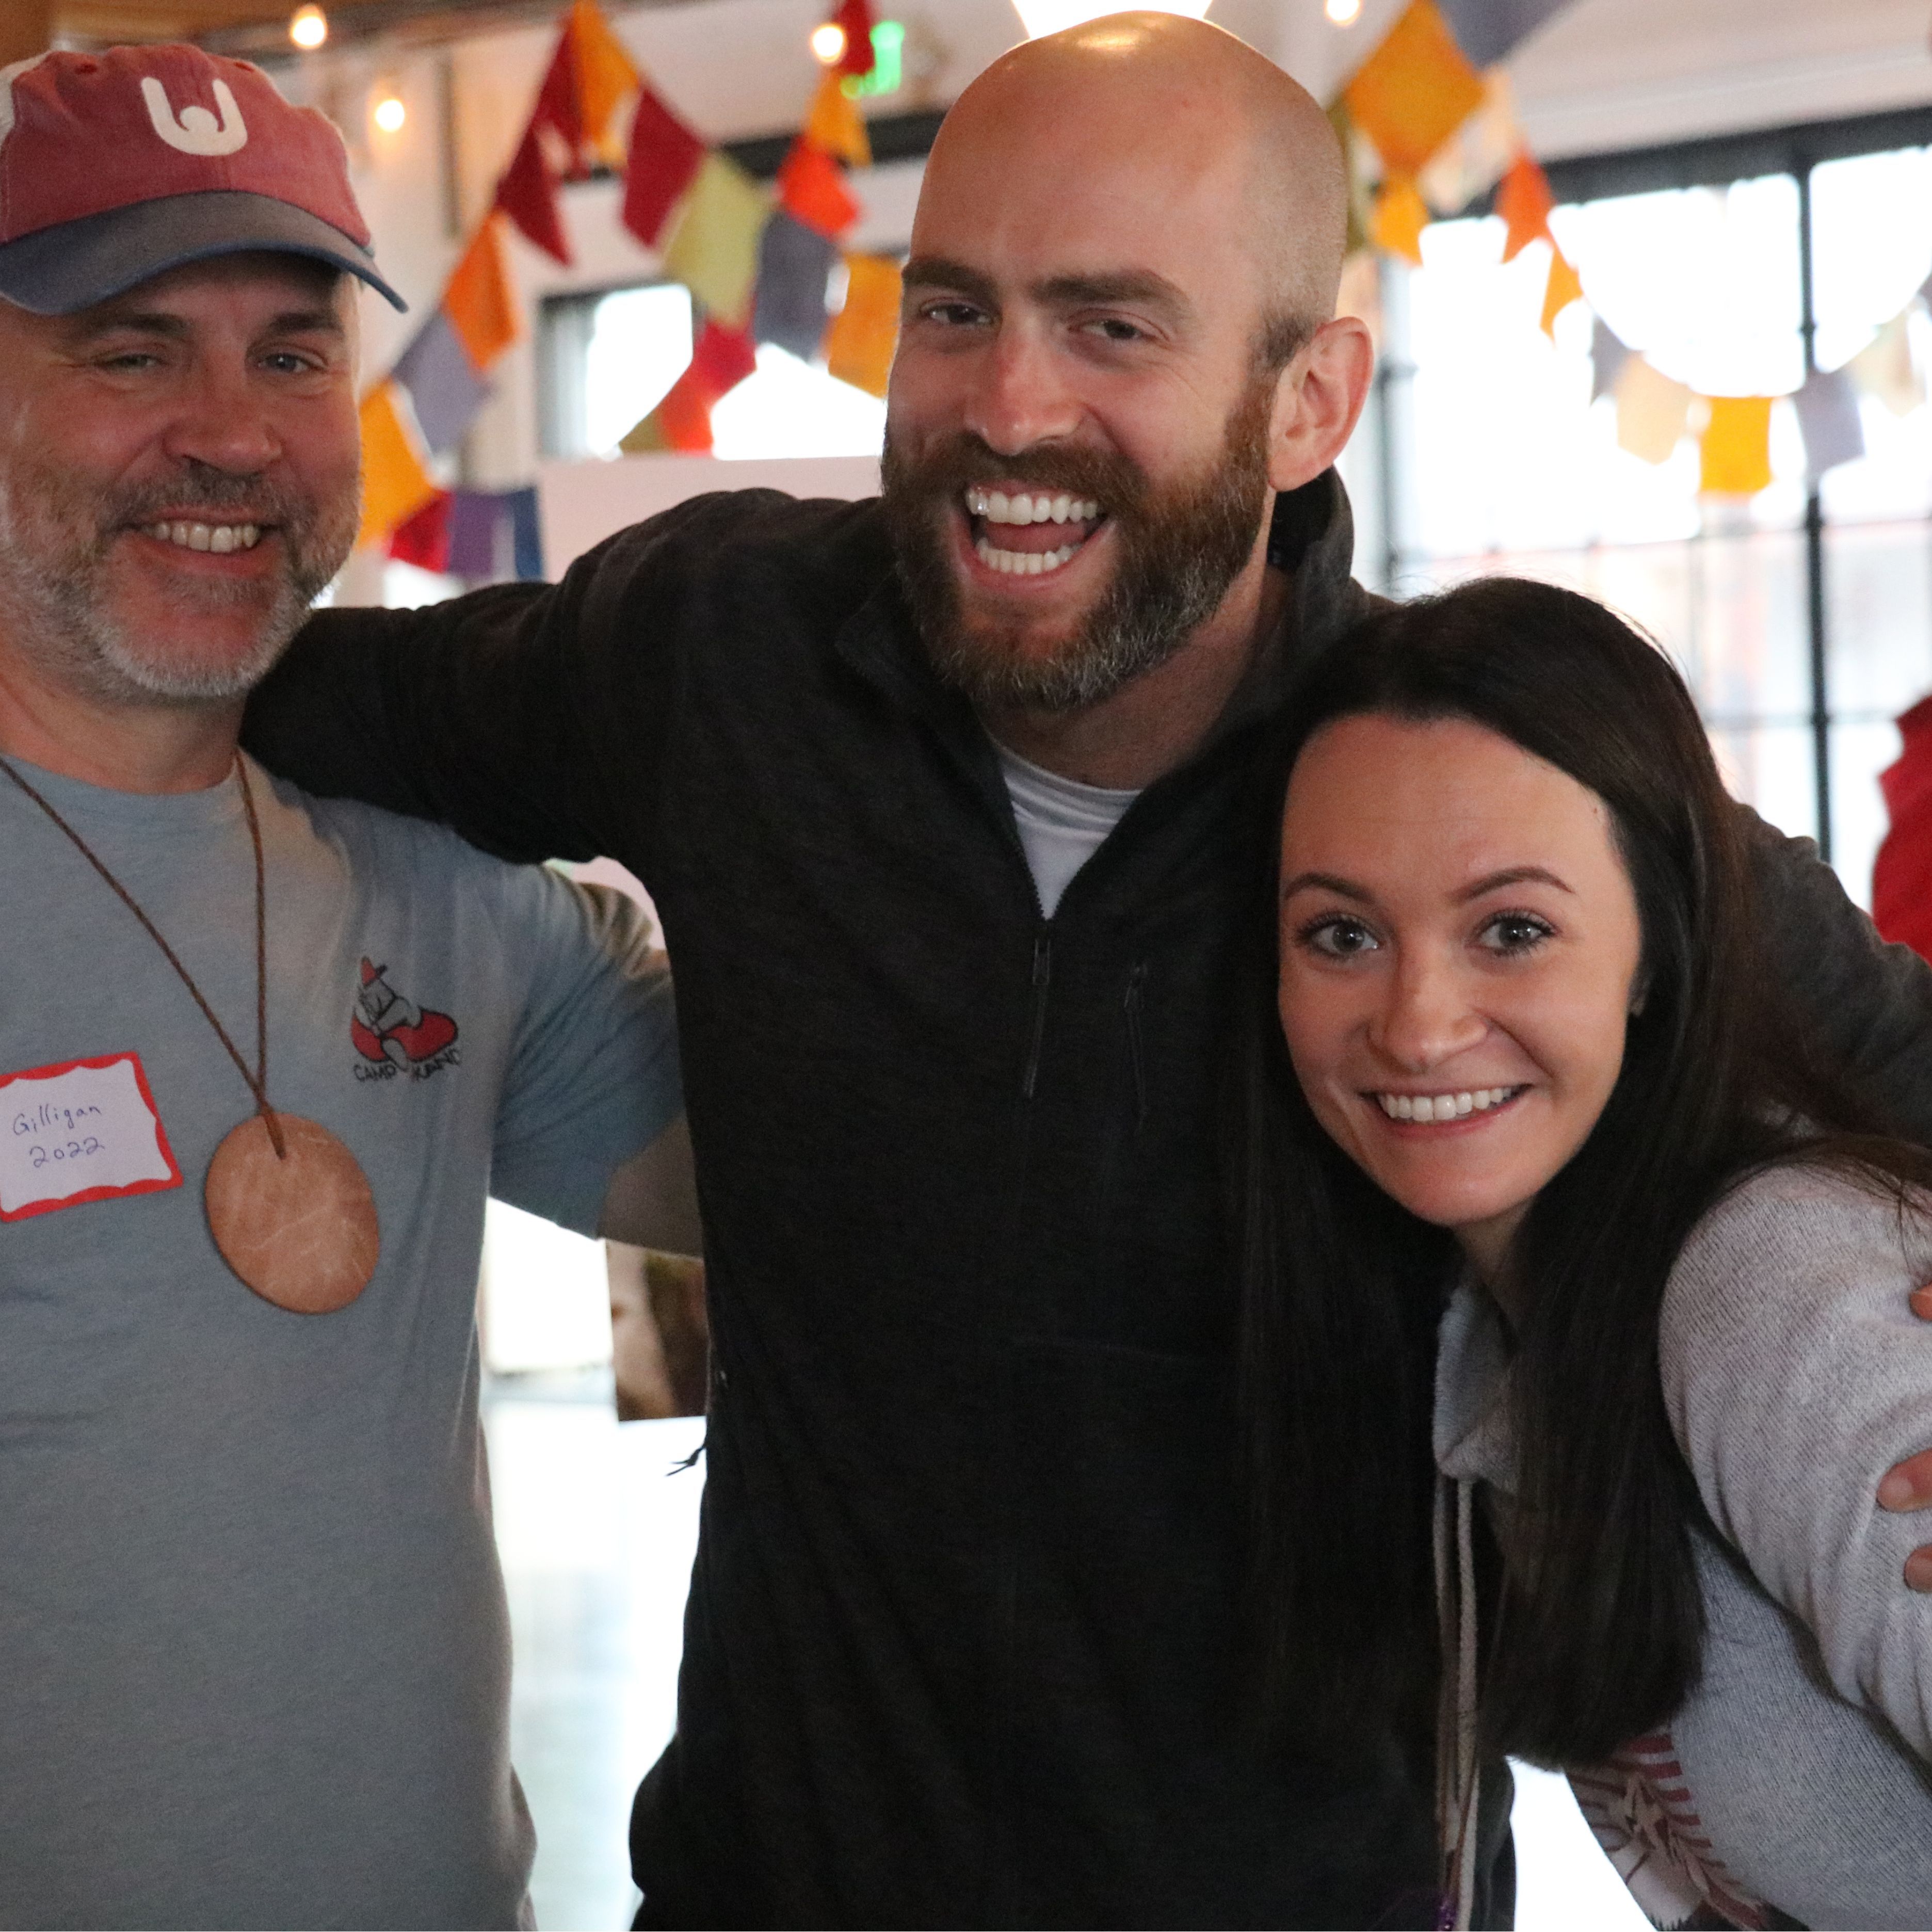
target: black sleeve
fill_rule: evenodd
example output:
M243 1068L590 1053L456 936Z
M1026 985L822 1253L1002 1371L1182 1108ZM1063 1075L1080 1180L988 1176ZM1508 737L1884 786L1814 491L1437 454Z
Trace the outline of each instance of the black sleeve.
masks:
M758 514L770 492L741 492L698 498L618 534L577 560L557 586L500 586L413 610L329 610L314 614L248 706L242 742L268 768L322 796L344 796L448 824L475 845L515 861L619 855L636 869L635 854L647 846L652 786L670 724L682 652L694 632L717 615L708 592L706 560Z
M1773 981L1822 1044L1829 1061L1884 1112L1897 1131L1917 1142L1932 1145L1932 968L1905 946L1884 943L1870 921L1847 898L1834 872L1819 859L1813 841L1786 837L1742 806Z

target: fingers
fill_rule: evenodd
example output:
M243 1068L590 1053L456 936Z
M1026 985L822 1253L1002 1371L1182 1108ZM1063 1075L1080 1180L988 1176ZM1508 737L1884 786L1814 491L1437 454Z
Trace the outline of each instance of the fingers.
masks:
M1932 1594L1932 1544L1916 1550L1907 1559L1904 1569L1904 1581L1915 1591Z
M1915 1290L1909 1298L1910 1304L1914 1314L1922 1319L1932 1322L1932 1284Z

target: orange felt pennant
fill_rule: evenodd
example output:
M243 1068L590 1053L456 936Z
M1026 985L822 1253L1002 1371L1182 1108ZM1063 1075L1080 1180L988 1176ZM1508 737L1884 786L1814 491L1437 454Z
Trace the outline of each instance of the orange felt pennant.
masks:
M803 130L804 135L823 150L854 167L868 167L872 160L865 122L856 103L843 92L841 74L836 69L826 71L813 99Z
M439 494L399 410L398 386L386 380L364 396L358 412L362 452L362 511L358 546L386 544L391 533Z
M1352 120L1372 140L1390 171L1412 178L1485 99L1482 80L1461 51L1434 0L1415 0L1348 84L1344 94Z
M566 29L575 85L582 140L608 165L620 168L623 160L622 146L612 124L618 109L641 86L641 77L628 53L593 0L574 0Z
M829 239L835 240L857 219L860 206L846 188L843 175L835 160L808 137L802 135L792 146L776 177L780 205L797 220Z
M1553 196L1543 170L1527 152L1520 153L1498 184L1494 212L1504 220L1508 226L1502 260L1510 261L1530 242L1549 233L1548 218L1554 206Z
M1540 321L1541 329L1553 340L1555 321L1564 308L1583 295L1582 287L1576 271L1552 241L1550 262Z
M824 342L830 374L874 395L885 395L898 327L902 279L897 264L883 257L856 254L845 257L849 279L844 306L831 323Z
M453 271L445 291L442 305L472 367L482 374L522 332L515 295L503 260L496 211L489 212Z
M1384 183L1376 195L1371 213L1370 236L1376 245L1419 266L1422 266L1421 233L1430 219L1428 208L1413 182L1406 177L1396 177Z

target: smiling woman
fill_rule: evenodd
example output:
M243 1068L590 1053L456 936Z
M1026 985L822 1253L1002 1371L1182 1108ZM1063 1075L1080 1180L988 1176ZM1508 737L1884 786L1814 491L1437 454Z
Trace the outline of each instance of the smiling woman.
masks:
M1874 1473L1921 1446L1932 1395L1932 1336L1906 1308L1932 1256L1932 1163L1818 1067L1760 969L1743 840L1686 688L1660 654L1601 606L1550 586L1494 579L1380 615L1319 662L1300 694L1270 808L1268 970L1256 975L1244 1068L1244 1363L1258 1630L1279 1720L1340 1726L1429 1695L1437 1629L1445 1630L1436 1726L1444 1923L1466 1923L1482 1755L1509 1752L1567 1768L1600 1841L1658 1922L1911 1925L1932 1892L1932 1602L1905 1587L1913 1532L1874 1505ZM1430 1460L1438 1467L1435 1577L1429 1566Z

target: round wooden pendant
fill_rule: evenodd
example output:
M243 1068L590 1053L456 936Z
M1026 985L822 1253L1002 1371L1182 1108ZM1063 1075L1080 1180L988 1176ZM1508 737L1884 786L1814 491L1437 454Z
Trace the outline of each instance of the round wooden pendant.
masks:
M204 1186L205 1207L213 1240L229 1266L250 1290L278 1307L302 1314L326 1314L344 1308L358 1297L373 1276L380 1249L377 1214L369 1184L354 1156L340 1140L316 1124L290 1113L276 1114L286 1152L278 1156L262 1115L252 1116L226 1136L210 1163Z

